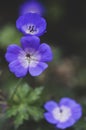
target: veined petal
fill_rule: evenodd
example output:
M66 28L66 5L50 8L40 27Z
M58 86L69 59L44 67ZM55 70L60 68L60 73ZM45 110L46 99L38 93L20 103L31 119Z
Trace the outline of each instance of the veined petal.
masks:
M34 61L36 62L30 63L29 69L29 73L33 76L37 76L41 74L48 66L46 63L40 62L38 62Z
M21 38L21 44L23 49L26 50L28 49L31 53L35 53L33 52L35 51L39 48L40 44L40 39L38 37L34 36L25 36Z
M46 102L44 105L44 107L47 111L52 112L53 109L59 106L57 104L56 102L51 100L51 101Z
M75 107L73 107L71 111L72 111L72 116L75 120L79 120L81 118L82 114L82 108L80 104L76 104Z
M39 54L40 52L41 57L41 61L44 62L48 62L52 60L53 58L52 50L51 50L50 46L45 43L44 43L42 44L41 44L38 50Z
M5 55L5 57L8 62L13 62L11 61L17 60L18 56L18 55L22 49L18 46L15 44L11 44L13 45L9 45L7 49L7 51Z
M16 76L17 77L24 77L27 73L27 68L25 68L22 66L18 60L16 60L14 61L9 64L9 68L11 72L13 72Z
M76 104L75 100L68 98L65 97L61 99L59 104L61 105L59 106L63 105L67 106L71 108L74 108L72 107L76 106Z

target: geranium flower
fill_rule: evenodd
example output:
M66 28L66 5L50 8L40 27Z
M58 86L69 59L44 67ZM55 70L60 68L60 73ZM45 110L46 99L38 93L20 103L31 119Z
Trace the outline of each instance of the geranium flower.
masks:
M50 123L56 125L57 128L64 129L73 125L79 120L82 115L82 109L81 105L77 103L77 102L72 99L68 98L62 98L59 103L55 103L57 102L50 100L52 101L47 101L49 102L45 103L44 108L49 112L45 112L44 115L45 119Z
M24 35L31 35L40 36L45 33L46 29L46 20L38 14L34 13L28 13L26 14L21 16L17 19L16 24L17 29L21 31Z
M45 10L42 4L36 1L27 1L23 3L22 3L19 8L19 15L23 15L27 13L36 13L40 15L43 15Z
M10 71L14 73L16 76L17 77L24 77L28 72L33 76L37 76L41 74L41 73L49 66L45 63L51 61L53 56L52 57L52 52L50 46L45 43L40 44L40 39L38 37L34 36L26 36L21 38L21 44L22 48L15 44L9 45L7 49L7 51L5 57L6 59L9 63L9 67Z

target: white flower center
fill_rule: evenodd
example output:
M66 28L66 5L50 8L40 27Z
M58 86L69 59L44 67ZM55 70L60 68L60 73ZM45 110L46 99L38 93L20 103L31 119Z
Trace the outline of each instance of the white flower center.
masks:
M62 107L57 107L52 111L53 115L53 117L57 120L61 122L64 122L68 120L71 115L71 109L65 106L60 106Z
M39 56L41 55L37 55L39 54L35 52L34 54L30 54L32 53L30 52L26 50L27 51L21 51L18 57L19 60L21 64L24 68L28 68L29 66L34 67L38 64L41 57Z
M28 25L28 24L25 25L21 28L28 34L36 34L38 31L35 25L31 24Z

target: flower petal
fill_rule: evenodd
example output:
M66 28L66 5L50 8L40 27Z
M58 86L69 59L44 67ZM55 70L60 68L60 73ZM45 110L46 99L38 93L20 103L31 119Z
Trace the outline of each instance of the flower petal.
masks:
M33 66L31 62L31 65L30 63L29 69L29 73L33 76L37 76L41 74L48 66L46 63L41 62L37 63L39 62L36 63L36 60L33 64L34 64ZM35 65L35 64L36 64L37 65Z
M27 73L27 68L25 68L22 66L18 60L16 60L14 61L9 64L9 68L11 72L13 72L16 76L17 77L24 77Z
M44 116L47 121L52 124L56 124L58 121L54 119L52 114L48 112L44 113Z
M62 98L60 101L60 107L62 105L69 106L67 107L74 108L72 107L76 106L77 103L75 102L76 101L70 98L64 97L66 98Z
M18 46L15 44L11 45L9 45L7 49L7 51L5 55L6 60L9 62L11 62L17 59L18 55L22 49Z
M28 2L25 1L21 6L20 4L19 13L21 15L23 15L30 12L35 13L37 13L41 15L44 13L44 8L42 4L36 1L26 1Z
M40 39L38 37L34 36L25 36L21 38L21 43L22 47L24 50L27 49L31 51L32 52L36 51L39 47L40 45Z
M72 115L75 120L81 119L80 118L82 115L82 109L81 105L77 104L76 105L76 106L72 108Z
M44 107L47 111L52 112L53 109L59 106L57 104L56 102L51 100L51 101L46 102L44 105Z
M52 60L53 58L52 50L51 50L50 46L45 43L44 43L40 45L38 52L40 53L41 57L41 61L44 62L48 62Z
M70 119L69 119L65 122L61 122L57 123L56 127L61 129L65 129L69 127L70 127L75 124L75 120L74 119L70 117Z

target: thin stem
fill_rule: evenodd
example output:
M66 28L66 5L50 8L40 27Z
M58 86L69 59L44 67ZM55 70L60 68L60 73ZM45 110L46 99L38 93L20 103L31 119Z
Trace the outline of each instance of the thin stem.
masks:
M12 94L10 97L11 100L14 96L18 87L22 80L22 78L20 79L19 80L16 85Z

